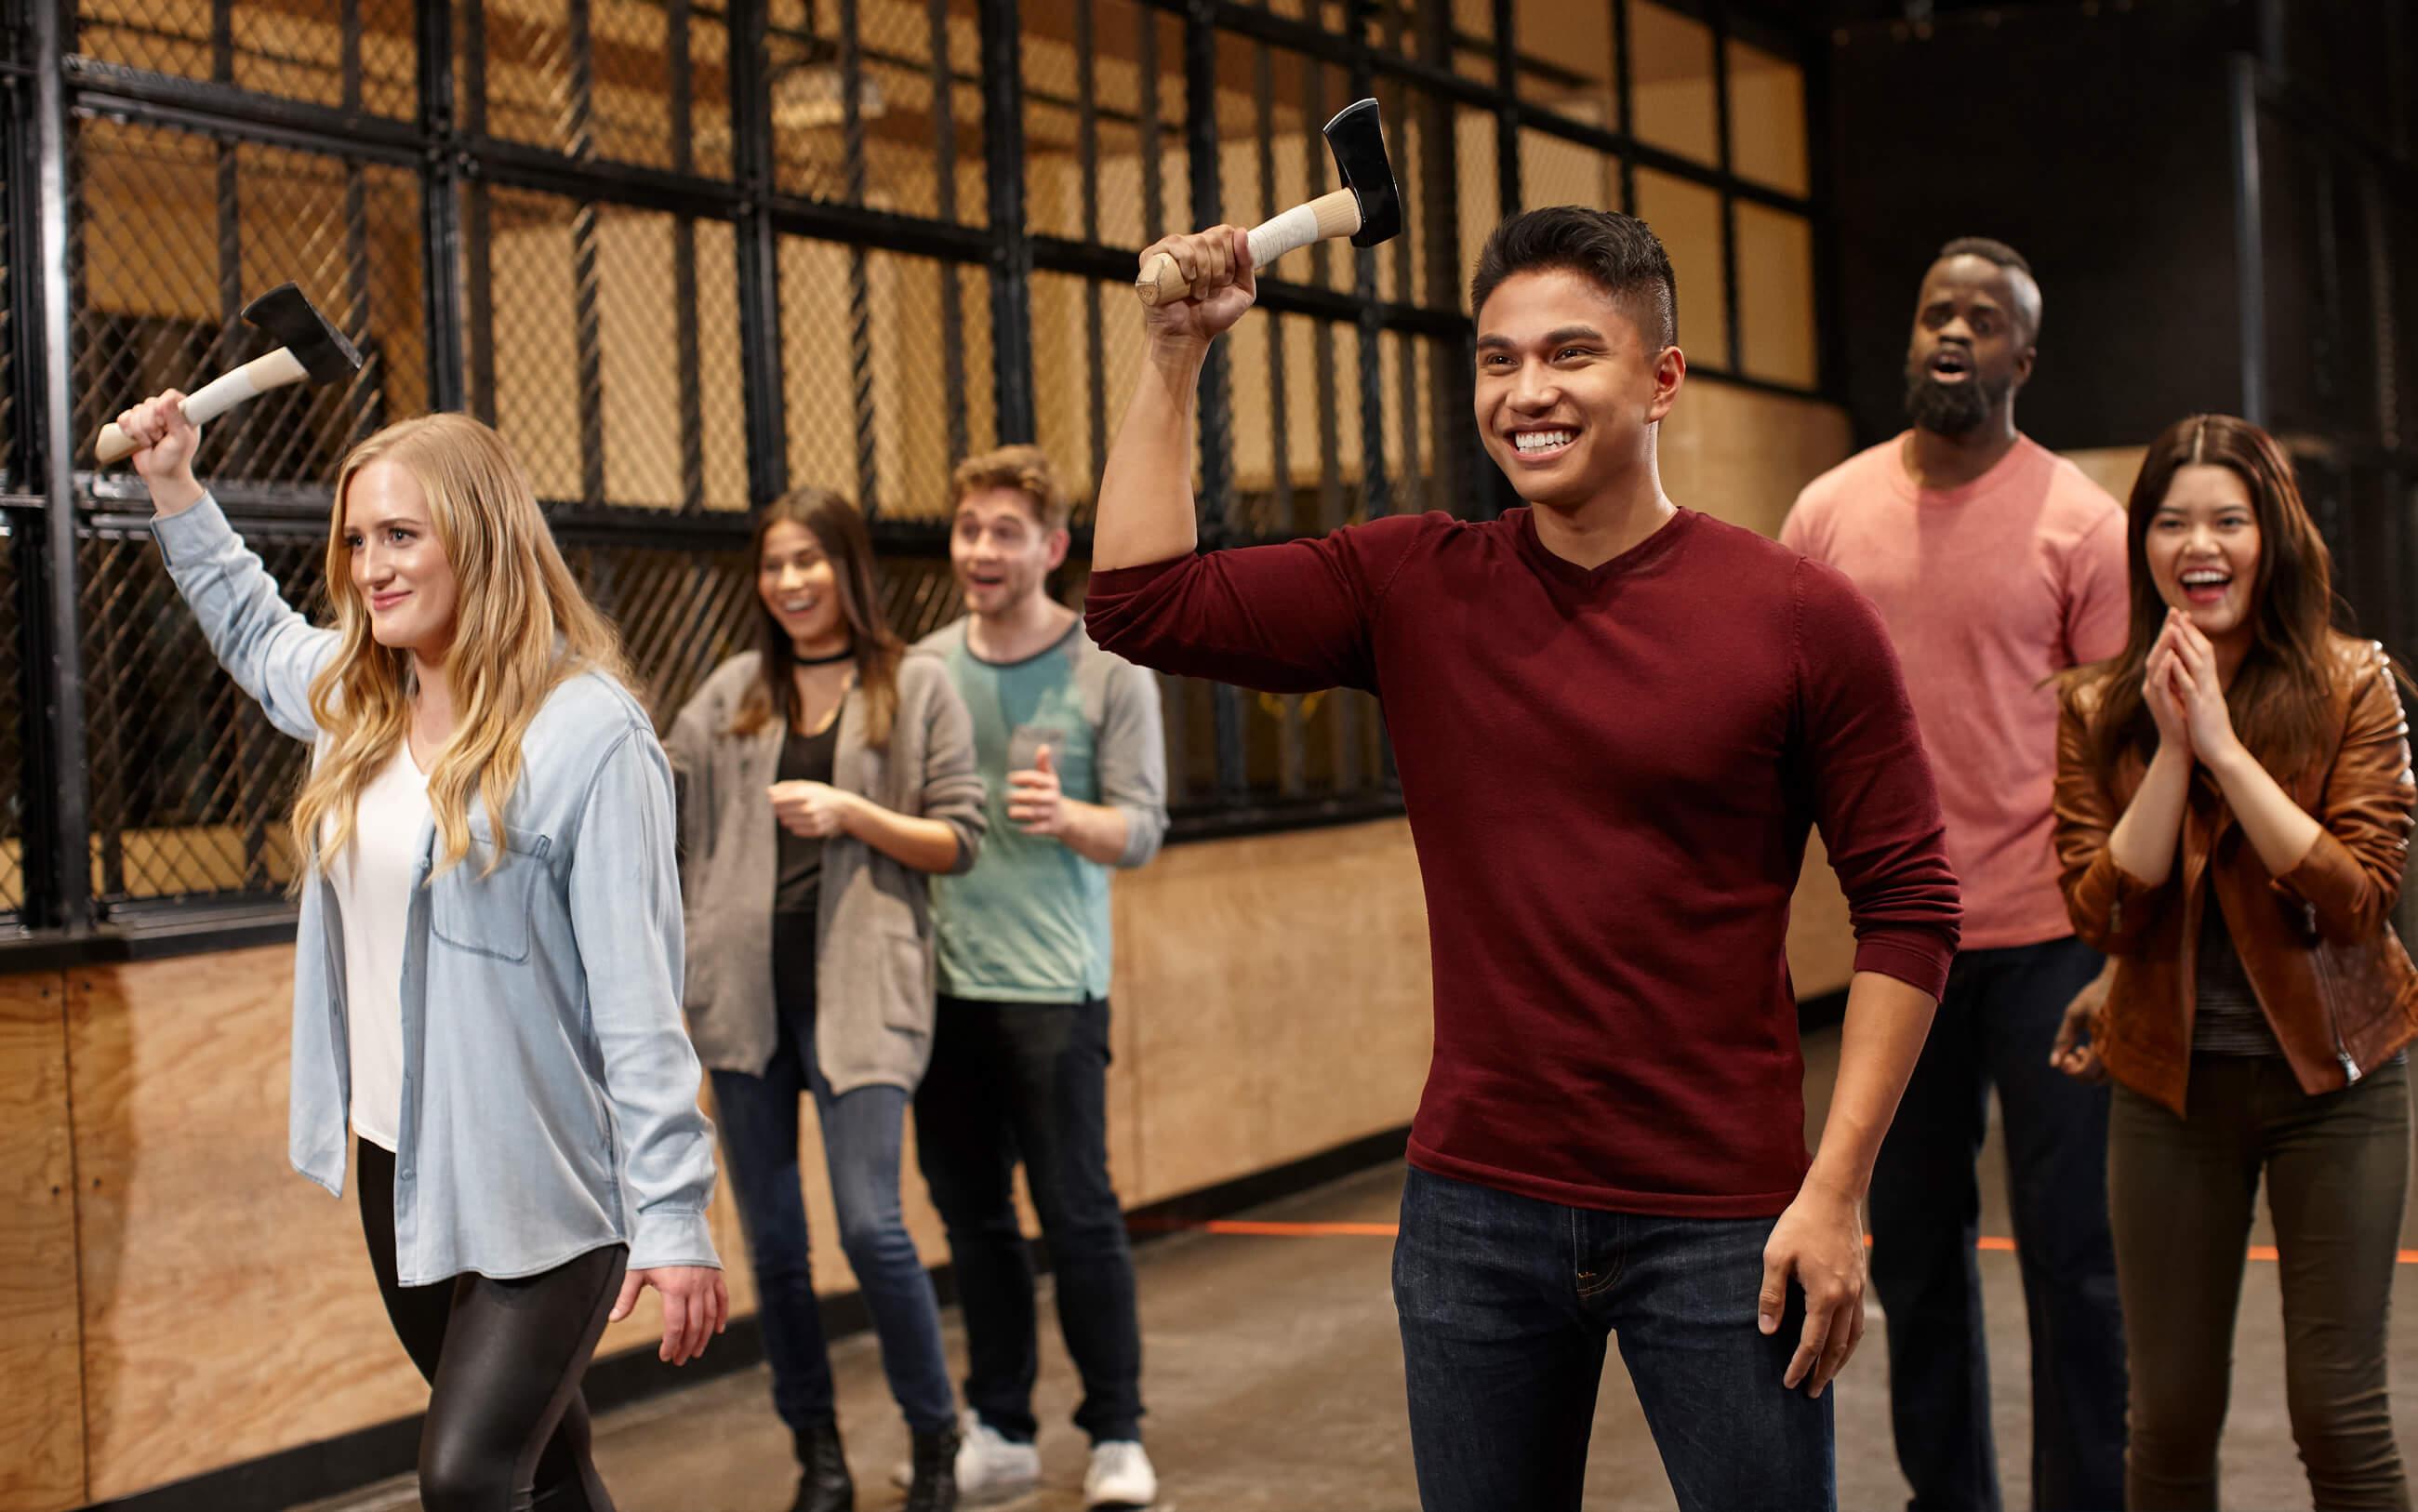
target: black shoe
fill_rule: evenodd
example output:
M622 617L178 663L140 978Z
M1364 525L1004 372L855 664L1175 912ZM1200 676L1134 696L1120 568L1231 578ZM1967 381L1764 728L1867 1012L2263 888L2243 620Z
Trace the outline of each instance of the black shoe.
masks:
M911 1480L903 1512L954 1512L957 1504L955 1462L959 1445L959 1429L955 1426L934 1432L912 1433Z
M854 1512L855 1494L834 1418L827 1414L795 1434L796 1454L803 1470L792 1512Z

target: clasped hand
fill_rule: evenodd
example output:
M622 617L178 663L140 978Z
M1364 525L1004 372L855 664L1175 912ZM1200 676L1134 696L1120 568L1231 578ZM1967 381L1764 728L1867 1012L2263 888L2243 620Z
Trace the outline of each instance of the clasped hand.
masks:
M2232 725L2215 648L2181 611L2171 609L2145 666L2145 695L2164 747L2210 766L2239 752L2241 744Z

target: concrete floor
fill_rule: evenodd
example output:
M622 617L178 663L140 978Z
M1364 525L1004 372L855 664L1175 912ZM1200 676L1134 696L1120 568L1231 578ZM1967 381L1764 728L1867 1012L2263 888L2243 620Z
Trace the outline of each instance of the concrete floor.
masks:
M1272 1237L1189 1234L1154 1242L1139 1253L1150 1443L1164 1486L1158 1512L1407 1512L1417 1506L1404 1423L1401 1367L1388 1285L1390 1241L1381 1237ZM795 1471L760 1368L614 1413L599 1423L597 1458L623 1512L777 1512L789 1504ZM2284 1415L2280 1308L2273 1263L2250 1265L2237 1341L2233 1404L2223 1451L2226 1505L2238 1508L2307 1508L2310 1503ZM1863 1348L1837 1385L1840 1505L1875 1512L1905 1504L1888 1425L1886 1370L1877 1310ZM1982 1255L1991 1334L1997 1427L2006 1505L2028 1506L2028 1353L2018 1275L2011 1254ZM1673 1497L1615 1351L1599 1398L1587 1509L1669 1509ZM905 1456L905 1430L884 1387L871 1337L857 1336L834 1347L841 1415L864 1509L896 1506L887 1474ZM1085 1444L1068 1422L1077 1388L1064 1351L1046 1323L1038 1402L1045 1489L1009 1504L1011 1512L1072 1512L1079 1507ZM1272 1206L1250 1216L1301 1222L1393 1221L1402 1172L1394 1165ZM2393 1392L2406 1453L2418 1449L2418 1266L2406 1266L2395 1285ZM311 1512L379 1512L415 1504L407 1479L311 1508ZM1817 1122L1836 1055L1836 1031L1808 1039L1810 1115ZM1986 1232L2007 1234L2001 1161L1994 1143L1985 1157ZM956 1368L962 1371L962 1337L952 1314L948 1337ZM2405 1244L2418 1248L2418 1217L2405 1221Z

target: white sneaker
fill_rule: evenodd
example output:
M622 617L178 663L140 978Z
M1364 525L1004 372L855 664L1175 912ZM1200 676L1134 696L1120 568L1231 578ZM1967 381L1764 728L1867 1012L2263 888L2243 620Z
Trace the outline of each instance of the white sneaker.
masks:
M1089 1509L1124 1509L1127 1512L1140 1512L1156 1501L1157 1482L1153 1465L1141 1443L1132 1441L1108 1441L1094 1445L1084 1488L1084 1506Z
M1040 1481L1040 1460L1036 1444L1010 1442L970 1411L965 1415L960 1445L956 1459L955 1474L960 1502L971 1504L1005 1500L1034 1489Z

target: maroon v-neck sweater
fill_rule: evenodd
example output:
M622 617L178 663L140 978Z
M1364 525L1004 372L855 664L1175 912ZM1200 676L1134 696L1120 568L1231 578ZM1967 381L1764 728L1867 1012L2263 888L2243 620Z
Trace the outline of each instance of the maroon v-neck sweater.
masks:
M1090 580L1087 624L1100 646L1147 666L1280 693L1352 685L1381 696L1425 882L1433 964L1435 1044L1408 1154L1419 1169L1569 1205L1660 1215L1761 1217L1792 1201L1806 1168L1800 1050L1783 941L1810 822L1819 825L1852 908L1858 966L1939 993L1958 938L1958 887L1945 859L1941 814L1895 656L1878 615L1844 576L1755 534L1685 510L1630 553L1589 572L1551 554L1523 508L1487 524L1431 515L1387 518L1314 540L1099 573Z

